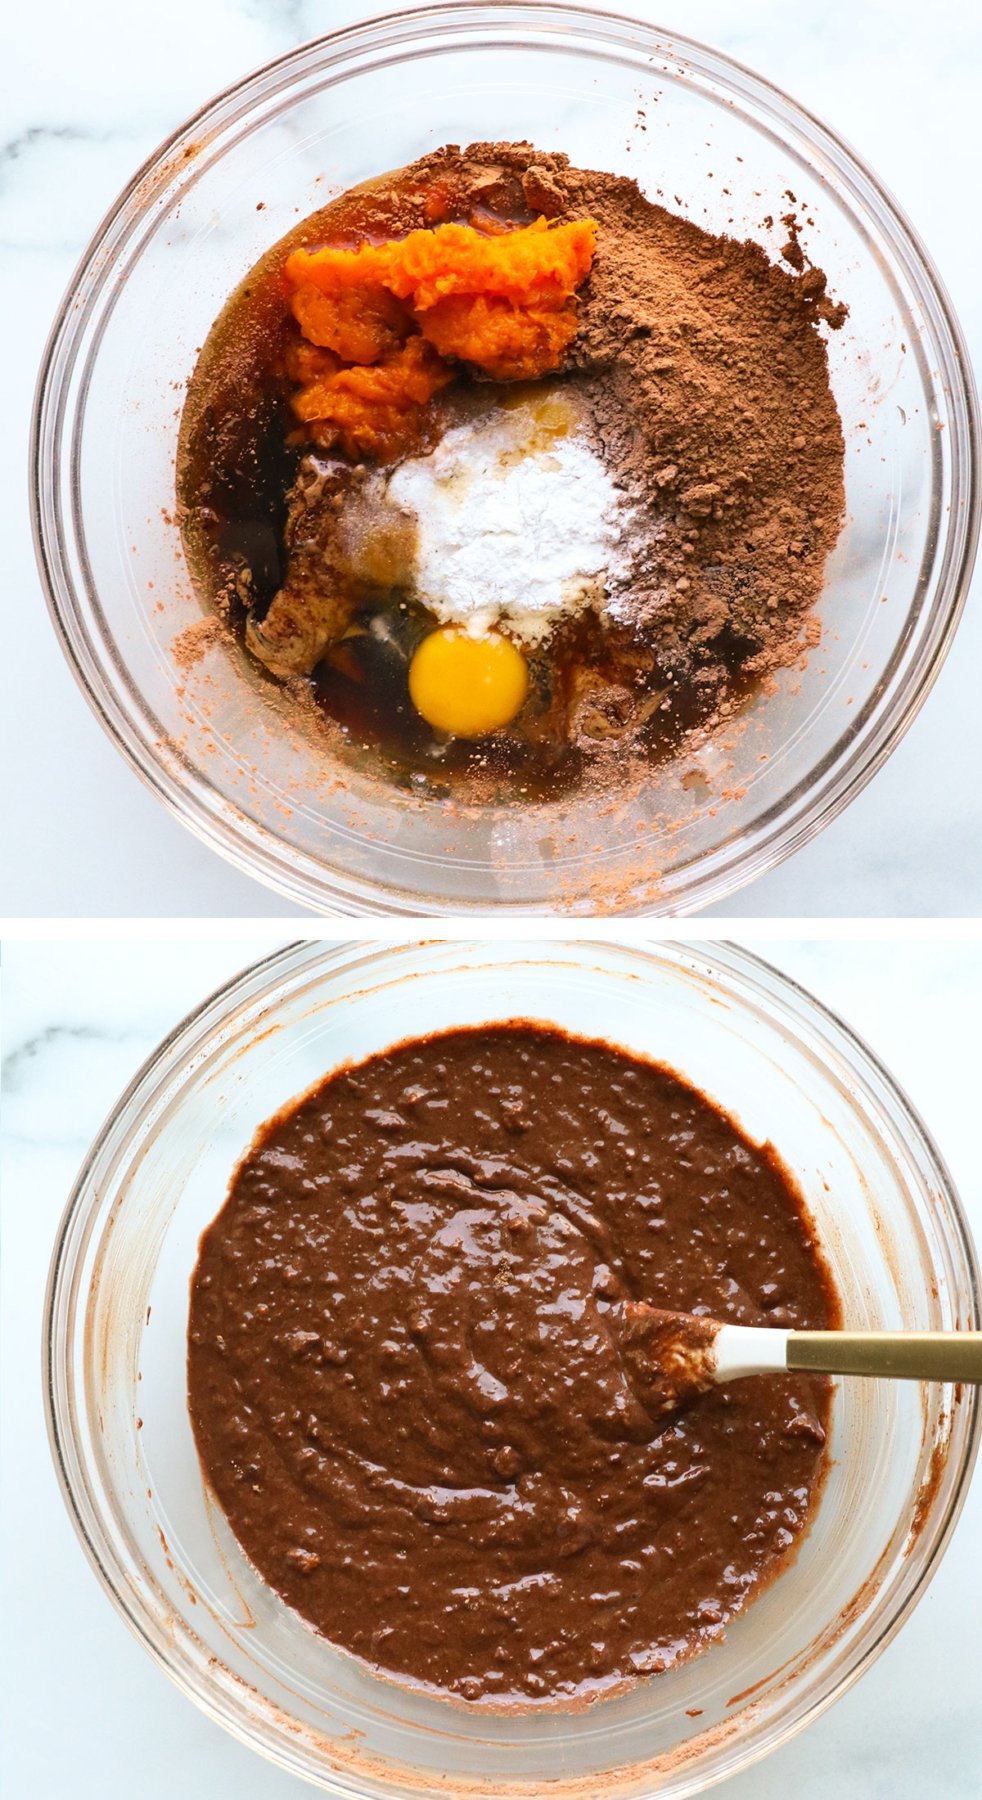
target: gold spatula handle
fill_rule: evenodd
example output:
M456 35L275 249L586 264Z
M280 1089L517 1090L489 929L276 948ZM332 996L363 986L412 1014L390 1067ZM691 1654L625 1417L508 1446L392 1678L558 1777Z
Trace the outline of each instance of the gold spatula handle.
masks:
M814 1372L950 1382L982 1383L982 1332L889 1332L789 1331L787 1342L787 1369Z

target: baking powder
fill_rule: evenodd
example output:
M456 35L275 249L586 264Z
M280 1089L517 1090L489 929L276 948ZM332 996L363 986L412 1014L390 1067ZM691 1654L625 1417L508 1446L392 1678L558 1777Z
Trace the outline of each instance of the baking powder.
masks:
M416 544L412 582L417 598L443 622L459 624L477 637L498 624L527 646L542 642L560 617L569 616L591 603L602 607L606 582L617 569L623 572L628 510L599 458L569 424L569 414L562 410L544 427L542 405L519 403L448 431L431 454L406 460L386 482L385 503L415 518Z

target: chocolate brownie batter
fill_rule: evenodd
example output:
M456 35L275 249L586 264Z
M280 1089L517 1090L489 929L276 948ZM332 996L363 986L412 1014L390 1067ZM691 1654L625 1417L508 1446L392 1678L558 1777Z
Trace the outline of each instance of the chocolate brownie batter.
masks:
M415 1040L334 1075L264 1128L237 1171L225 1207L204 1235L192 1289L189 1335L189 1405L203 1468L242 1546L264 1579L319 1632L387 1674L470 1701L498 1706L580 1702L701 1652L794 1553L823 1477L829 1388L810 1377L746 1379L666 1416L649 1410L624 1343L626 1303L639 1300L743 1323L822 1327L838 1323L838 1306L800 1199L772 1150L753 1146L708 1099L661 1066L521 1021Z

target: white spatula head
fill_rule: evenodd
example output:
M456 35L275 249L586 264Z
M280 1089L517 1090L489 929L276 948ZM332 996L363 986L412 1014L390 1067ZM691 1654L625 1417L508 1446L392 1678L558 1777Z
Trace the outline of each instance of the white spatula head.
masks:
M655 1308L642 1302L624 1301L611 1309L618 1348L633 1389L648 1413L654 1418L679 1409L716 1384L718 1359L717 1340L725 1328L716 1320Z

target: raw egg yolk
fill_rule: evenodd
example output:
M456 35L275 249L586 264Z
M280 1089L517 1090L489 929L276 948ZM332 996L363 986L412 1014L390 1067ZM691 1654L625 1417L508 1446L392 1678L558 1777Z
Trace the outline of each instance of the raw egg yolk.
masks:
M436 730L467 739L479 738L509 723L519 713L528 693L528 669L524 657L508 639L494 632L476 638L457 628L445 627L428 635L417 648L409 668L409 694L418 712Z

